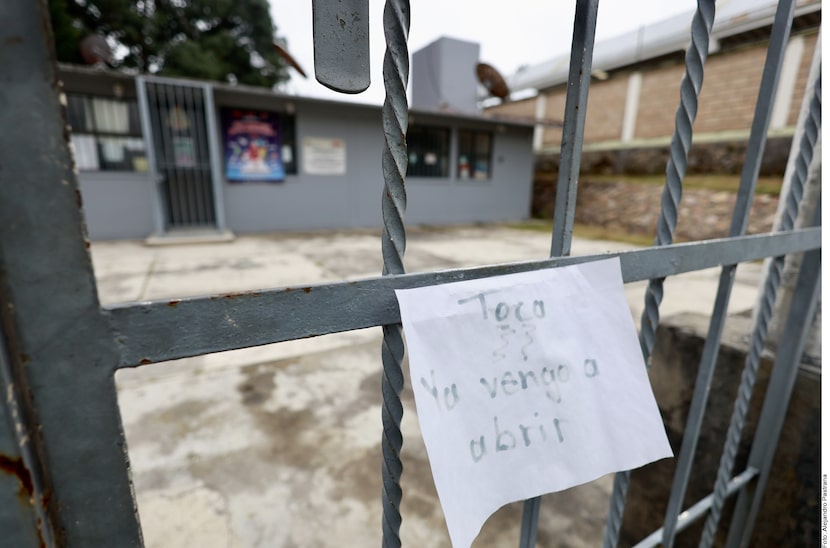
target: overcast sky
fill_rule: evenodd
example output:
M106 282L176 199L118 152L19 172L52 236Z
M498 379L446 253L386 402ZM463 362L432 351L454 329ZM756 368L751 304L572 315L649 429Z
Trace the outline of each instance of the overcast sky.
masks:
M569 51L575 4L575 0L509 0L498 2L487 0L411 0L410 54L444 35L481 44L481 61L493 65L507 77L522 65L538 63ZM292 78L284 91L301 95L379 104L383 103L382 61L385 47L382 26L383 0L370 0L370 39L372 84L366 92L353 96L335 93L322 86L314 78L312 33L311 0L270 0L273 20L280 36L288 40L288 49L310 77L304 79L290 68ZM600 2L597 29L597 42L694 8L695 0L605 0Z

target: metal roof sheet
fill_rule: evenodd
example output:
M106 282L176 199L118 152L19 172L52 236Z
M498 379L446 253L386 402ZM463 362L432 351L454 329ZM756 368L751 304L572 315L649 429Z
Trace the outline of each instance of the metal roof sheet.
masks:
M615 37L597 42L595 46L592 66L594 71L606 71L658 57L669 53L685 50L690 40L690 28L694 10L690 10L684 13ZM717 51L718 39L772 24L777 5L776 0L721 0L717 4L710 51ZM510 89L515 92L530 88L541 89L558 85L567 82L570 54L566 53L538 64L521 69L507 78ZM821 10L821 0L798 0L796 6L796 16Z

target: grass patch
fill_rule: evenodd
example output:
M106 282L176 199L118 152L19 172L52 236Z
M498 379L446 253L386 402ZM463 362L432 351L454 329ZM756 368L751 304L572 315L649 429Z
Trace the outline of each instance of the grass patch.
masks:
M574 225L574 236L581 238L595 240L607 240L620 242L638 246L648 247L654 244L654 236L627 233L622 231L609 229L605 227L586 225L578 223ZM525 221L505 224L509 228L552 234L552 221L548 220L534 219Z
M683 187L716 191L737 192L740 184L740 175L687 175L683 182ZM661 186L665 185L665 175L583 175L580 180L587 182L598 183L615 183L620 182L632 184L643 184ZM782 182L782 177L759 177L756 186L756 194L779 195Z

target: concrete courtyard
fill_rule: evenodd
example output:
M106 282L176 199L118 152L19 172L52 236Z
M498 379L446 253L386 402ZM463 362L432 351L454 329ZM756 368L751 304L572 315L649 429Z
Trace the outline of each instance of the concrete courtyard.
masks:
M271 547L378 546L381 533L381 456L380 328L363 330L148 365L118 372L116 379L141 522L147 547ZM149 246L137 241L93 242L91 249L102 304L152 300L369 277L382 271L379 235L375 230L302 234L273 234L238 237L234 242ZM550 234L495 226L411 229L404 263L411 272L537 259L549 256ZM404 392L402 540L405 546L450 546L418 426L408 377ZM540 546L599 546L612 483L610 477L543 498L538 539ZM663 318L679 312L711 313L719 271L712 269L668 279L661 314ZM488 520L475 546L509 546L518 543L521 503L508 505ZM750 309L755 303L760 264L740 266L730 306L732 313ZM628 249L626 244L575 239L572 254L581 255ZM639 325L645 282L626 285L626 298Z

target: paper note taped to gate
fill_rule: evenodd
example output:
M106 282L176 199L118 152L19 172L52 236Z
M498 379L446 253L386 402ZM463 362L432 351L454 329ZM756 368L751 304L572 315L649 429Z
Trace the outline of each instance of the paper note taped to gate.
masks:
M580 265L397 291L409 357L411 378L420 425L453 547L469 547L488 516L505 504L561 490L590 481L610 472L632 469L672 455L646 373L642 353L624 294L619 259L615 258Z

